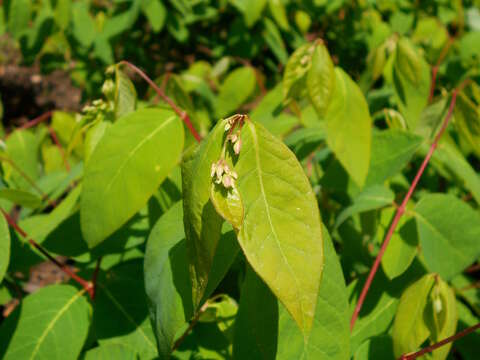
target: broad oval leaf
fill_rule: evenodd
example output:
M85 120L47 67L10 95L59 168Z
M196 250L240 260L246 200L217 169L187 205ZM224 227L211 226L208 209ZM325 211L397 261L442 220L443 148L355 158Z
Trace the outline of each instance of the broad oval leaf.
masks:
M262 126L247 119L241 133L243 147L235 167L238 174L238 190L242 199L245 211L242 225L238 230L238 240L250 264L285 306L306 336L309 332L312 325L323 266L323 245L319 211L316 199L308 180L293 153L279 140L272 135Z
M10 232L8 224L5 218L2 213L0 221L0 284L3 279L8 267L10 258Z
M211 199L214 206L218 214L232 225L233 227L238 229L241 225L244 217L244 210L242 201L239 193L237 188L235 187L231 189L226 189L222 186L218 184L213 183L211 187Z
M91 309L84 290L79 290L69 285L53 285L41 289L37 292L26 297L16 312L10 315L0 328L0 357L2 350L6 350L3 359L7 360L28 359L78 359L81 350L87 337L90 324L90 317ZM48 310L44 307L48 303Z
M408 287L403 293L400 299L393 325L393 339L395 356L399 357L404 354L415 350L430 336L430 331L425 321L424 313L427 306L428 298L435 281L435 274L427 274Z
M267 2L267 0L230 0L231 3L236 7L243 13L244 19L246 24L249 28L253 26L260 18Z
M273 294L260 278L250 268L247 272L240 299L240 304L235 326L234 349L234 359L257 359L262 360L275 359L279 360L302 359L316 359L343 360L349 359L350 353L350 343L349 314L346 288L341 267L327 231L323 228L325 251L325 265L319 291L313 324L309 338L305 340L304 336L287 311L275 298Z
M443 279L448 280L460 273L480 256L480 244L478 240L480 236L480 215L467 204L451 195L441 194L431 194L425 196L419 201L414 210L418 229L419 240L426 265L430 271L438 273Z
M369 166L371 154L371 119L366 101L360 89L347 74L337 67L335 70L336 77L335 88L332 99L325 117L327 128L327 143L348 173L356 183L360 186L364 184L367 174Z
M327 48L322 44L315 45L316 46L311 59L311 66L307 74L307 78L306 83L310 100L320 117L324 116L331 101L335 86L335 76L334 67Z
M82 233L90 248L97 245L110 235L141 209L180 159L184 140L183 127L179 119L172 111L163 109L141 109L122 118L109 128L96 147L85 169L80 211Z

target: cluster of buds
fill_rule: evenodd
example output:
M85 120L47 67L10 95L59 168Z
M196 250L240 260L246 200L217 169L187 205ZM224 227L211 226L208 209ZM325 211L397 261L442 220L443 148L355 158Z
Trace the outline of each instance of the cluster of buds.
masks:
M98 99L93 101L91 105L89 105L85 106L82 110L84 114L87 118L96 118L96 117L99 113L106 112L108 109L108 105L105 101L101 99Z
M215 178L215 183L219 184L223 184L226 189L234 188L235 184L235 180L237 179L237 173L230 168L224 159L221 159L211 165L211 177Z
M226 141L228 142L230 141L233 145L233 149L235 154L237 155L239 154L241 149L242 143L240 136L240 130L238 130L235 134L231 134L227 135L227 137Z

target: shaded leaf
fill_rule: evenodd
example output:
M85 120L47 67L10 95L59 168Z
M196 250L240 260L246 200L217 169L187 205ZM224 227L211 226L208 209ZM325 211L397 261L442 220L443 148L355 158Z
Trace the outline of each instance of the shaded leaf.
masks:
M93 348L85 353L84 360L109 360L107 359L116 360L137 360L138 357L135 351L121 344L110 344Z
M218 118L224 117L236 111L254 92L256 85L256 77L253 68L249 67L242 67L234 70L227 76L220 87L216 105L216 114Z
M2 188L4 189L0 189L0 198L10 201L15 204L20 206L34 209L42 205L42 199L38 196L30 192L24 190L7 188Z

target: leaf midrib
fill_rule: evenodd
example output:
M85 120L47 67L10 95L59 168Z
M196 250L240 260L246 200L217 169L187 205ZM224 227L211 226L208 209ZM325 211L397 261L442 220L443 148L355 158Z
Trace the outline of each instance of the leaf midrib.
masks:
M30 359L34 359L37 354L39 350L41 345L45 339L48 334L52 329L55 324L74 302L84 294L86 290L82 289L75 294L60 310L57 314L50 322L45 329L39 338L38 341L35 346L30 357Z
M150 140L161 130L173 120L177 117L176 116L172 116L167 119L156 129L150 134L146 137L130 151L111 179L107 185L103 193L106 194L109 192L113 184L117 179L120 175L124 168L133 156L144 144Z
M251 122L247 122L248 126L252 134L253 144L255 148L255 153L256 165L262 198L264 202L268 221L281 255L285 263L295 282L296 288L298 293L300 289L297 277L296 277L294 272L284 253L272 222L269 205L267 201L265 192L264 187L262 174L261 165L259 154L259 146L258 139L255 127ZM305 326L306 318L305 320L304 314L305 314L302 301L299 300L300 307L302 316L302 326Z

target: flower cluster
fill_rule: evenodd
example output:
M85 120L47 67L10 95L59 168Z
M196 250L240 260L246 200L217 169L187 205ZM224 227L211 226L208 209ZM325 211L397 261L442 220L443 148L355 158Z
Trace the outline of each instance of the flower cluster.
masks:
M234 188L235 184L235 180L237 179L237 173L230 168L224 159L220 159L215 163L212 164L211 171L211 177L215 178L215 183L219 184L223 184L224 187L228 189L230 188Z

